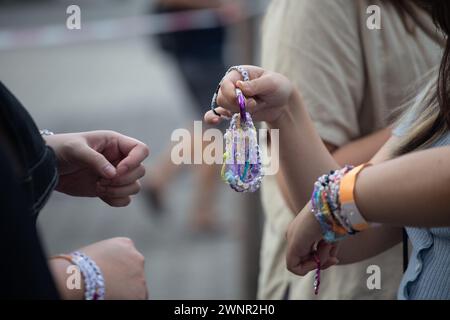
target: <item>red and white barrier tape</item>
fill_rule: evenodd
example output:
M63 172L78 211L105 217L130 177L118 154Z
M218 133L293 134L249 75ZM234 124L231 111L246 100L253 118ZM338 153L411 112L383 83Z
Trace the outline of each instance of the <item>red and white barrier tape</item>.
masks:
M82 42L117 39L139 36L160 34L169 32L211 28L223 25L227 25L262 14L260 7L250 12L246 12L246 15L236 19L220 19L216 11L208 9L184 11L172 13L153 14L83 23L80 30L68 30L65 24L51 25L39 27L22 29L0 30L0 50L9 50L21 48L39 47L74 44Z

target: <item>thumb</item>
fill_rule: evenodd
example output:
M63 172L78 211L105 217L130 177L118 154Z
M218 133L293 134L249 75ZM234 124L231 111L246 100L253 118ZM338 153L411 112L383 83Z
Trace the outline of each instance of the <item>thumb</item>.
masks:
M262 77L248 81L239 81L235 84L243 93L246 97L253 97L264 93L270 90L272 86L272 81L270 81L270 78L266 77Z
M81 162L88 166L89 168L94 170L101 176L108 179L113 178L116 174L116 168L100 153L93 149L87 145L84 145L77 150L73 150L76 154L76 158Z

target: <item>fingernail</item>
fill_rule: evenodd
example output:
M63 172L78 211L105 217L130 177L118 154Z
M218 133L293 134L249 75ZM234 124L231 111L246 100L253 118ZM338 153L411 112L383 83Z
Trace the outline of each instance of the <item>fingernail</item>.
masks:
M105 166L103 170L107 176L111 177L115 176L117 172L115 168L111 164L107 164L109 165Z

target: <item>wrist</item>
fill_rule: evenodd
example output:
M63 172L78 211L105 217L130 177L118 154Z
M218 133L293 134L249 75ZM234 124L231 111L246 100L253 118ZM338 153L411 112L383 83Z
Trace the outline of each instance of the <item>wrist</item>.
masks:
M72 286L69 287L68 283L72 283L72 281L68 281L69 277L73 276L73 272L71 272L70 267L74 265L66 259L59 257L55 257L50 259L49 264L56 286L60 294L61 298L68 300L83 300L84 296L85 287L84 282L82 278L80 280L80 288L72 288Z
M322 236L322 228L319 221L318 220L315 215L312 206L311 201L309 201L303 210L307 211L305 213L305 224L307 227L308 233L309 231L312 236L318 236L316 235Z
M62 135L56 134L52 135L42 135L42 137L44 140L47 146L51 148L55 153L56 156L59 160L59 154L60 150L59 146L61 142L60 140L60 136Z
M270 129L278 129L285 128L295 123L294 118L294 113L293 111L299 108L303 108L302 100L299 92L297 89L293 88L286 104L286 105L281 108L282 110L279 116L275 119L271 121L266 121Z

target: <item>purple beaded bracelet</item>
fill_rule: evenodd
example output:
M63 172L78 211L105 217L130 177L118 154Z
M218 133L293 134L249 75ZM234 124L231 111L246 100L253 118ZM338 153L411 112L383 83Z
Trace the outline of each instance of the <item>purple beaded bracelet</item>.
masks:
M246 100L241 90L237 87L235 90L237 102L240 109L240 113L234 114L224 137L226 146L224 156L224 163L222 169L222 179L234 190L238 192L254 192L259 189L263 175L259 147L257 141L257 133L250 114L246 110ZM227 73L233 70L239 71L244 81L250 80L248 71L241 66L230 67ZM218 91L214 94L212 107L213 111L217 105L216 101Z

